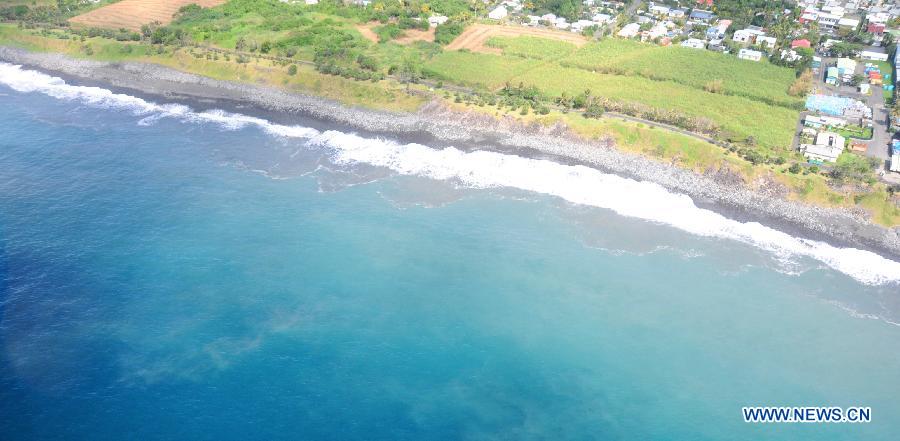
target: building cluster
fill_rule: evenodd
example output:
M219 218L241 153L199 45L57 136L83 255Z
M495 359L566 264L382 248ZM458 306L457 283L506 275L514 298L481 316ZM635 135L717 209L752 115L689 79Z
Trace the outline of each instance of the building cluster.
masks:
M525 5L522 0L505 0L497 5L488 12L488 19L503 21L515 21L527 26L539 26L580 33L592 27L601 28L614 21L616 15L625 9L625 3L618 1L606 1L584 0L584 12L578 20L572 20L549 13L541 15L535 15L526 13Z

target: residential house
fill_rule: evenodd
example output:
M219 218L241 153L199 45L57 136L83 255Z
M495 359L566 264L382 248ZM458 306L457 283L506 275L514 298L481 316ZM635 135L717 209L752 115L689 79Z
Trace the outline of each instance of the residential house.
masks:
M888 53L869 51L864 51L866 50L860 52L859 57L864 60L887 61L888 57Z
M650 13L656 16L666 16L670 13L670 7L663 5L651 4L648 9L649 13Z
M441 15L433 15L428 18L429 26L434 27L441 25L447 22L448 21L448 17Z
M839 29L843 29L850 30L856 29L860 23L860 19L846 18L842 18L838 21L837 25Z
M681 43L681 46L684 47L696 49L705 49L706 41L694 38L689 38Z
M717 22L715 26L712 26L707 29L706 34L707 39L720 39L725 37L728 27L732 24L732 20L722 19Z
M795 49L799 47L807 48L811 48L811 45L808 39L796 39L791 42L791 49Z
M504 5L500 5L488 13L488 18L495 20L501 20L507 17L508 13L507 9Z
M708 23L716 16L710 11L702 10L698 9L694 9L689 16L690 20L703 23Z
M629 23L621 28L617 35L618 36L624 38L634 38L639 33L640 29L640 25L637 23Z
M762 58L762 52L745 48L740 50L738 54L738 58L746 60L755 61L760 61Z
M765 47L769 49L773 49L776 44L776 38L768 36L762 35L756 37L756 44Z
M838 26L838 23L842 17L831 14L823 13L818 15L817 24L818 22L820 31L827 32L833 32L837 30Z
M671 9L668 14L668 17L678 19L676 18L681 18L685 17L686 13L686 10L678 8L679 9Z
M813 144L800 144L800 152L807 158L814 161L829 162L836 162L838 158L843 151L843 148L837 148L836 146Z

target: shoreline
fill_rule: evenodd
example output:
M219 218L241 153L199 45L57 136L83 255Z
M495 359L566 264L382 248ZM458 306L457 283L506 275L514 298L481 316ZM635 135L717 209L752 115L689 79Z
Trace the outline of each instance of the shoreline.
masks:
M401 113L348 107L327 99L279 90L270 87L216 80L157 65L141 63L112 63L75 59L61 54L35 53L0 46L0 60L60 77L71 84L101 87L156 102L184 104L198 111L217 109L262 118L278 124L301 125L321 130L352 131L362 136L386 138L405 143L418 143L438 148L452 146L464 151L486 150L538 159L546 159L568 165L581 165L634 180L653 182L669 190L690 196L696 206L741 222L757 222L797 237L825 242L833 246L860 248L900 262L900 227L886 228L873 224L850 210L819 207L782 199L777 196L748 189L742 181L737 181L722 173L704 175L614 148L612 140L592 141L577 137L561 126L547 127L525 126L512 118L499 119L490 116L451 110L435 102L429 103L415 113Z

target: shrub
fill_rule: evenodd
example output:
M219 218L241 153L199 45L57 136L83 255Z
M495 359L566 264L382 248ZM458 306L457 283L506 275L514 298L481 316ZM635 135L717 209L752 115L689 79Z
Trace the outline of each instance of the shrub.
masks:
M296 75L298 70L296 65L293 64L289 66L288 70L288 74L292 76Z

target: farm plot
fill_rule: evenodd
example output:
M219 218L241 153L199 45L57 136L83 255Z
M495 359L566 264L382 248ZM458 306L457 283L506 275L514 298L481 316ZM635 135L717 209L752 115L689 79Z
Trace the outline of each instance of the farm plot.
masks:
M730 55L679 47L664 47L617 39L607 39L598 43L590 43L559 62L563 65L601 73L643 77L652 80L673 81L702 90L746 97L772 105L798 109L802 107L802 97L790 96L788 91L796 78L794 70L764 62L747 62Z
M140 30L141 25L156 22L167 24L171 22L175 13L182 7L191 4L196 4L202 7L212 7L225 3L225 0L123 0L69 19L70 23L78 26L117 29L123 28L135 31Z
M497 54L502 52L501 48L491 47L486 43L493 37L514 37L525 36L538 37L566 42L573 44L580 47L587 43L587 39L580 35L569 32L562 32L545 29L533 28L518 26L503 26L495 25L475 24L470 26L445 48L451 50L467 49L474 52L492 53Z
M560 96L564 93L574 96L588 89L594 94L622 102L640 103L658 109L668 109L695 117L708 118L722 128L725 136L741 139L752 137L763 147L776 152L783 151L791 145L793 132L798 116L798 111L770 105L742 97L707 92L671 81L656 81L640 77L594 73L582 69L548 65L543 65L508 80L514 84L522 83L535 86L550 96Z

